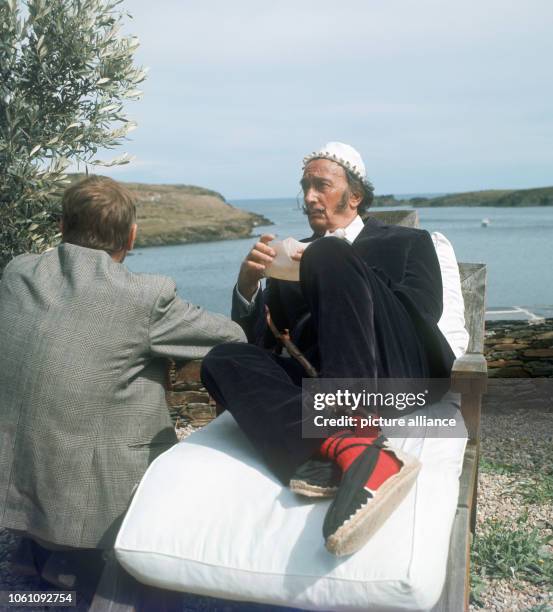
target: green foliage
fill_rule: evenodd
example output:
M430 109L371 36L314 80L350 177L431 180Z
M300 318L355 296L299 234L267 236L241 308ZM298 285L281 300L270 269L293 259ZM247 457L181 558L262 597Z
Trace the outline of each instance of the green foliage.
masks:
M470 571L470 603L478 607L483 607L484 605L483 595L486 590L486 584L481 575L477 572L473 562L471 562Z
M510 464L502 462L489 460L484 456L480 458L479 469L484 473L492 473L505 475L506 474L510 474L519 473L522 469L520 465L514 464Z
M122 0L0 0L0 271L13 256L23 252L39 252L57 241L57 224L60 193L67 183L66 168L70 163L111 165L129 163L127 154L106 163L96 159L97 151L116 147L135 126L123 112L125 100L140 98L142 92L136 86L145 79L145 71L132 63L139 40L119 33L124 15L116 8Z
M535 504L545 504L553 501L553 476L546 474L541 475L537 474L527 478L521 479L517 481L517 491L526 503Z
M553 603L553 600L549 600L552 602L550 603L546 602L532 607L527 609L526 612L551 612L552 608L551 603Z
M535 206L553 206L553 187L538 188L515 190L490 190L449 194L430 198L422 197L412 198L407 202L415 206L483 206L506 207Z
M476 536L473 546L471 562L474 568L473 586L479 587L480 578L486 576L490 578L504 578L525 580L537 584L544 584L549 587L553 585L553 556L550 550L550 544L553 539L553 535L543 536L537 528L530 530L521 528L527 518L523 516L518 519L518 529L512 529L503 521L487 520L483 526L482 531Z

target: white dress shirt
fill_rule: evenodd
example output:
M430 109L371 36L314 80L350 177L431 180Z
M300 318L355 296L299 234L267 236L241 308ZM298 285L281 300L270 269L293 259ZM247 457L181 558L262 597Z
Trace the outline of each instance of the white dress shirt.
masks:
M351 243L355 240L362 230L364 226L364 222L358 214L351 222L347 227L343 228L339 228L333 232L329 230L326 231L325 236L326 237L332 236L340 238L344 238Z

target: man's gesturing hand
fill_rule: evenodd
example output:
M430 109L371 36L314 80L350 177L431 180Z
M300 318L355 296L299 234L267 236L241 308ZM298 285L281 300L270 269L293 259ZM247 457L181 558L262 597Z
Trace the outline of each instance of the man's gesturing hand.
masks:
M276 254L274 250L267 244L276 238L270 234L263 234L248 254L241 265L237 286L240 293L246 300L251 300L258 286L259 282L265 275L265 267L272 262Z

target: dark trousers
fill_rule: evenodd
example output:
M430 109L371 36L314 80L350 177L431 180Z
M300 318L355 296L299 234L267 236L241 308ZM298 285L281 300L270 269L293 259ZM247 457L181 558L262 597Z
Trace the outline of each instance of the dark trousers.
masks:
M31 537L25 532L10 530L13 535L18 538L18 545L12 557L12 571L17 575L39 577L46 583L59 589L77 591L78 604L87 604L87 609L95 593L104 565L104 551L99 549L80 549L61 546L43 541L35 537ZM43 585L39 582L38 587L42 589Z
M321 376L327 378L358 378L374 380L380 378L428 378L428 364L424 349L408 314L401 303L375 272L360 259L351 244L336 238L324 238L312 243L302 257L300 272L301 289L311 316L310 323L316 344L317 364ZM320 439L302 438L302 400L301 379L306 376L300 364L291 358L278 356L256 346L234 343L216 346L203 360L201 377L204 385L215 400L232 413L238 424L274 472L284 484L288 483L295 470L317 450L321 443Z

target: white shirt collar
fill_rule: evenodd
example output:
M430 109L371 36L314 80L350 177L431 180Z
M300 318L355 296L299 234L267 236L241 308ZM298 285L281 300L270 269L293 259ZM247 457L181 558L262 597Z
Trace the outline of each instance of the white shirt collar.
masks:
M349 225L344 228L340 228L334 232L328 231L325 232L325 236L335 236L347 239L351 244L355 240L360 233L364 227L364 222L358 214L350 223Z

